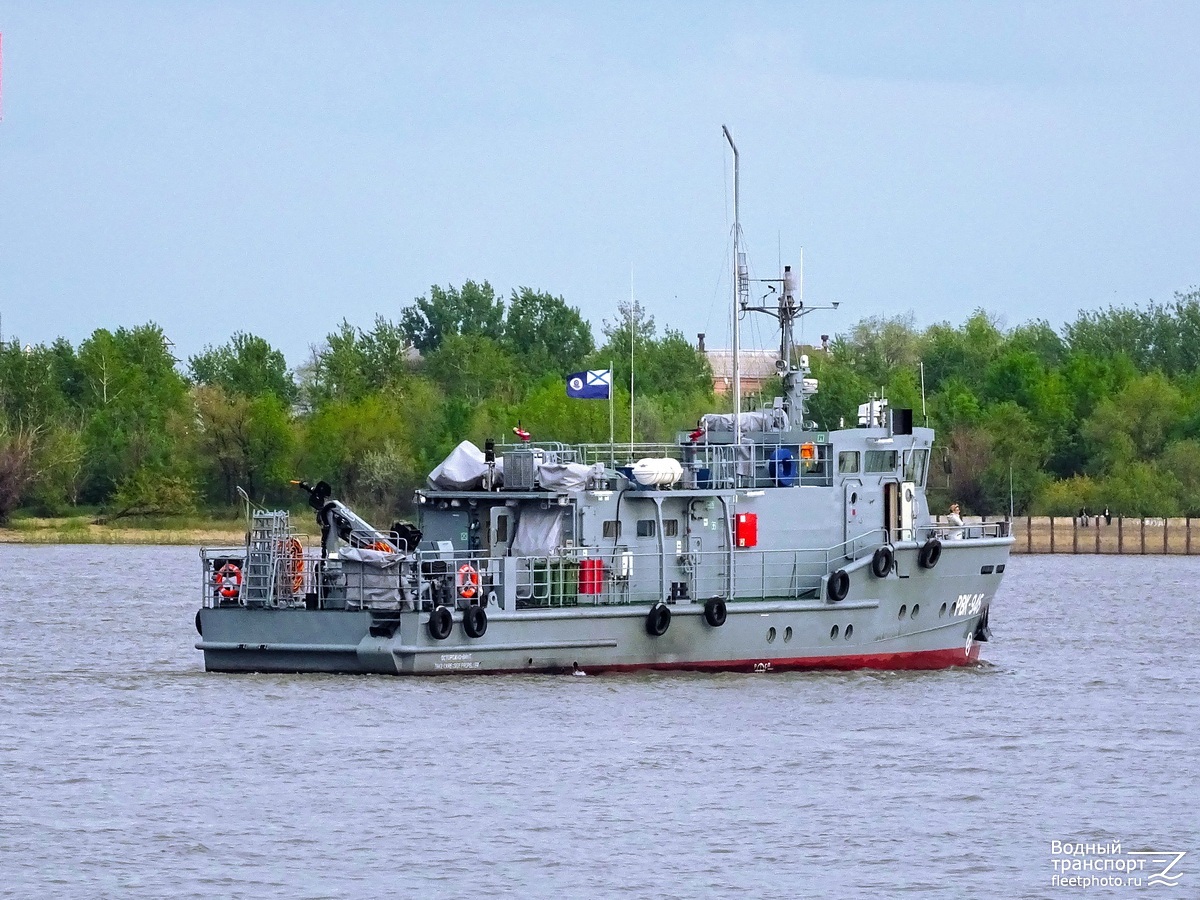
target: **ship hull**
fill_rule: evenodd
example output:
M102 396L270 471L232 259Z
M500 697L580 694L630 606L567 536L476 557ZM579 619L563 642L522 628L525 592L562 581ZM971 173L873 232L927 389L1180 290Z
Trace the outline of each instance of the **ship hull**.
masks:
M606 605L510 610L489 608L487 633L475 639L466 634L458 611L449 637L438 641L428 633L429 612L389 613L337 610L210 608L200 610L201 641L206 670L228 672L311 672L407 675L437 675L532 672L583 672L589 674L651 670L759 672L830 669L936 669L977 663L989 606L1000 581L999 573L980 573L1007 559L1009 541L957 550L934 571L911 569L912 577L856 578L856 589L840 604L819 600L759 600L728 603L728 618L719 628L709 625L699 603L675 603L666 633L654 637L646 629L647 605Z

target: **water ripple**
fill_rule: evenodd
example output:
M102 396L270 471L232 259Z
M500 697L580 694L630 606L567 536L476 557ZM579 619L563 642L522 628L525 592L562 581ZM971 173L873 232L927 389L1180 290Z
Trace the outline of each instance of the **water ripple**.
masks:
M1200 633L1189 560L1158 558L1015 558L991 617L995 636L977 667L943 672L586 677L508 676L443 680L204 674L195 649L196 552L188 548L4 547L0 559L0 895L69 897L309 897L518 895L523 897L878 896L962 897L964 884L983 896L1040 897L1051 894L1050 840L1104 840L1197 850L1192 776L1200 679L1190 659Z

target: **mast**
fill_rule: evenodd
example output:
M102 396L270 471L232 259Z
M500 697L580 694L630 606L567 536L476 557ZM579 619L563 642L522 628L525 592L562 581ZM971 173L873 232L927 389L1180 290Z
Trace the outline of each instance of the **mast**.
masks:
M740 359L740 329L739 302L741 290L739 191L739 156L738 151L728 128L723 125L722 130L733 153L734 161L734 210L733 267L732 285L733 295L732 311L733 321L733 345L732 352L734 407L734 423L735 445L740 445L742 441L741 410Z

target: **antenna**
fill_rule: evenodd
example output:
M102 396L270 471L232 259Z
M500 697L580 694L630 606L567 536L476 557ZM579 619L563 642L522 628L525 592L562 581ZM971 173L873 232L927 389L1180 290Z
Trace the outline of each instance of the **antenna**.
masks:
M741 292L739 190L739 157L737 148L727 127L723 125L722 130L734 155L734 230L733 253L733 302L732 306L733 324L733 347L732 351L734 404L734 423L735 445L742 444L740 361L740 326L739 303Z
M633 264L631 261L630 270L630 402L630 460L632 464L634 453L634 357L636 320L635 316L636 312L634 294L634 273Z
M925 377L923 361L920 361L921 396L922 402L922 414L926 427L928 424L928 418L926 410L925 385Z

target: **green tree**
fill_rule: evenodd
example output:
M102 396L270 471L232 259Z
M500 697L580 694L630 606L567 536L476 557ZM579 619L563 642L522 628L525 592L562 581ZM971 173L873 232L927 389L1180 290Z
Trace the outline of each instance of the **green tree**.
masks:
M1048 435L1037 425L1028 411L1010 400L988 409L984 421L984 427L989 437L990 460L980 477L983 496L981 509L993 512L1009 509L1010 488L1014 510L1019 513L1027 512L1049 478L1042 470L1052 450L1052 443Z
M975 394L982 393L984 375L990 363L1003 345L1004 336L994 318L982 310L976 310L961 328L955 328L946 323L935 325L926 330L922 342L921 358L924 362L927 390L933 392L940 390L943 383L951 378L963 379Z
M817 422L827 429L839 428L843 423L852 428L857 423L857 407L866 401L871 390L866 380L859 375L847 357L840 354L840 343L835 343L829 353L815 353L810 357L811 375L818 380L818 393L807 401L807 418Z
M605 369L612 361L614 384L623 388L630 383L631 328L633 335L633 360L635 403L639 406L643 397L671 395L677 399L667 406L692 406L696 397L712 401L712 370L705 355L698 350L677 330L668 329L660 340L655 322L638 303L620 302L618 306L618 317L612 322L605 321L603 328L607 343L592 357L592 367ZM694 421L670 422L671 429L694 425Z
M83 400L85 417L84 440L87 461L84 499L102 503L116 487L144 466L168 472L175 460L175 445L169 422L186 411L187 383L177 370L166 337L157 325L151 324L130 329L98 330L80 345L78 356L83 383Z
M189 359L189 367L192 379L196 384L218 386L230 393L250 397L273 395L285 404L295 403L299 393L282 353L262 338L240 331L234 333L228 342L218 347L207 346L203 352Z
M524 287L512 292L504 325L504 343L511 353L521 358L523 368L532 373L555 373L561 376L578 369L595 350L591 328L576 308L568 306L562 298Z
M1067 352L1066 344L1054 329L1044 320L1036 320L1014 328L1008 336L1006 343L1007 349L1022 352L1029 352L1035 355L1043 367L1056 368L1062 364Z
M377 316L372 329L361 333L359 343L366 383L379 386L386 386L402 380L419 356L405 334L404 328L399 324L390 321L381 316Z
M0 418L17 427L36 427L45 425L66 413L69 403L61 388L58 377L59 345L48 348L43 345L23 347L18 339L6 344L0 344Z
M1114 397L1101 401L1084 426L1084 432L1096 448L1096 460L1105 472L1127 467L1134 460L1150 463L1161 454L1181 418L1183 394L1165 377L1157 372L1133 380Z
M1184 440L1171 443L1166 448L1160 460L1160 470L1174 478L1179 487L1179 504L1182 513L1189 516L1200 516L1200 441L1192 440Z
M512 417L514 424L518 419L524 428L532 432L535 440L541 438L580 443L608 441L609 431L609 403L596 400L583 400L567 397L562 379L557 377L544 379L515 409ZM628 393L623 392L618 395L624 400L621 411L624 417L617 423L623 426L622 436L628 441Z
M402 310L398 324L406 339L423 354L437 349L451 335L481 335L499 343L504 337L504 304L486 280L482 284L468 280L460 288L432 286L428 297L420 297Z
M184 477L169 474L153 466L143 466L124 477L112 497L112 512L97 519L97 524L103 524L129 516L178 516L194 511L196 503L195 490Z
M12 512L20 506L29 488L37 479L36 456L39 428L10 429L7 425L0 424L0 525L7 524Z
M296 437L287 408L279 397L270 392L252 397L231 393L221 386L199 386L193 392L197 420L195 430L197 456L206 486L206 493L211 500L226 503L236 501L236 488L240 486L256 501L285 499L285 485L291 474L290 470L296 448Z
M372 383L369 374L368 358L361 331L343 318L337 330L328 334L320 347L314 347L309 365L302 372L303 389L309 404L316 407L328 402L356 400L366 395Z
M920 350L919 337L914 328L912 313L889 318L875 317L862 320L855 325L847 336L842 337L836 351L839 356L845 357L861 378L878 389L884 387L901 369L917 370Z
M517 359L497 341L479 334L466 335L456 334L447 337L438 348L427 355L422 368L424 374L442 387L446 395L474 406L492 398L508 403L516 402L522 391L522 386L530 374L521 367Z
M1100 508L1102 503L1123 516L1175 516L1181 513L1180 496L1182 487L1174 475L1155 464L1138 460L1126 465L1121 471L1103 479L1100 485L1095 503L1087 508L1094 510Z

